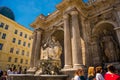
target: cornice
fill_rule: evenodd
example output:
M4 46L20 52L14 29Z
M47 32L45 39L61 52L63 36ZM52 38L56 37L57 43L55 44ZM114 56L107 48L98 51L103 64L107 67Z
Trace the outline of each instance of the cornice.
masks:
M30 32L31 34L32 31L23 26L16 22L0 14L0 18L2 18L11 24L15 26L14 27L24 30L27 32Z
M61 19L62 21L63 15L66 11L67 12L69 11L66 9L71 8L75 8L79 11L80 15L86 18L88 18L90 14L91 16L91 17L95 15L93 14L97 14L95 10L95 6L96 7L98 7L96 9L98 9L102 7L104 7L104 5L111 3L113 3L111 2L115 0L110 0L112 1L108 0L103 0L105 1L101 0L97 0L99 1L92 3L94 4L88 5L87 5L81 0L63 0L61 3L56 6L57 10L48 16L46 17L45 18L42 14L43 19L42 17L41 19L39 15L36 20L30 25L35 28L38 27L44 28L44 29L52 25L56 22L60 20Z

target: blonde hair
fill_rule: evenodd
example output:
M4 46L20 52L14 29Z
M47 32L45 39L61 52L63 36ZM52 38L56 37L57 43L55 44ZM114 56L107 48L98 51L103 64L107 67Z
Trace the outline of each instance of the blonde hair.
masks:
M94 67L89 67L88 70L88 78L90 76L94 76L94 70L95 72Z

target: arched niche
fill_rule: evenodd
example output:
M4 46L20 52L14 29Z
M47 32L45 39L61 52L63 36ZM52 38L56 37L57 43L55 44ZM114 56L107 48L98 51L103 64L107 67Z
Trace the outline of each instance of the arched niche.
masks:
M62 53L60 57L61 61L61 65L63 69L64 65L64 31L60 29L56 30L50 35L55 37L58 42L59 40L59 42L62 47Z
M117 62L120 60L120 49L118 43L118 39L116 33L114 29L116 26L113 22L105 21L101 21L103 22L100 22L97 24L96 25L93 29L92 33L93 39L94 37L93 41L97 43L96 44L98 48L99 51L98 52L100 59L101 61L102 59L102 63L106 63Z

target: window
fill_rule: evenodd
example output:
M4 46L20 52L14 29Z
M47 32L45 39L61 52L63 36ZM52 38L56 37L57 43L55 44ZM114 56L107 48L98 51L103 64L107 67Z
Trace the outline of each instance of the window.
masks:
M17 63L18 59L19 58L15 58L15 61L13 62Z
M10 51L10 53L13 53L14 49L15 48L11 48Z
M26 46L26 42L25 43L24 41L23 46Z
M18 32L18 30L15 30L14 34L17 34Z
M28 60L26 60L25 64L28 64Z
M20 36L22 36L22 32L20 32Z
M13 38L13 41L11 42L15 43L16 39L17 38Z
M30 48L30 43L28 43L28 47Z
M23 59L22 60L21 58L20 63L23 63Z
M9 26L7 24L6 26L5 24L5 28L7 31Z
M29 37L29 40L31 40L31 37Z
M0 32L0 37L2 33L3 32Z
M0 50L2 50L3 46L2 42L1 44L0 42Z
M24 50L22 50L22 55L24 55Z
M4 23L1 22L0 27L1 28L3 28L4 24Z
M9 57L8 60L8 62L11 62L12 58L13 57Z
M19 46L21 44L21 40L19 40L18 42Z
M21 50L17 49L16 50L16 54L19 54L19 51Z
M3 32L2 39L5 39L6 38L6 34L4 33Z
M29 50L26 55L27 56L29 56Z
M27 34L26 33L24 38L27 38Z

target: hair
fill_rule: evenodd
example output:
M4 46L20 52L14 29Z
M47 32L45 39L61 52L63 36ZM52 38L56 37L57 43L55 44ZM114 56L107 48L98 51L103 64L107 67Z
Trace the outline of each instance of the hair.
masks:
M111 72L111 73L115 73L115 69L116 70L114 66L112 65L108 65L107 68L107 70Z
M3 71L3 75L7 75L7 71Z
M88 78L90 76L94 76L94 70L95 72L94 67L89 67L88 70Z
M75 71L75 75L79 75L79 69Z
M96 73L101 73L102 68L103 67L100 66L96 67Z
M81 68L77 69L79 70L79 76L83 76L84 74L83 69Z

